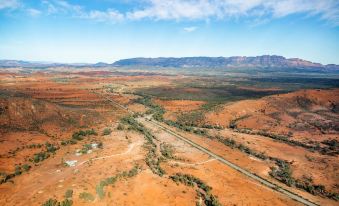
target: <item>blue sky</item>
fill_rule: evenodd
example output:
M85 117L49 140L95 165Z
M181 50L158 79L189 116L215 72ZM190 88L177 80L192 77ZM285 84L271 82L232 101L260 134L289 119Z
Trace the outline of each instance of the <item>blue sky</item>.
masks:
M266 54L272 54L281 55L289 58L296 57L325 64L334 63L339 65L339 0L333 0L68 0L0 0L0 59L15 59L39 61L70 62L112 62L121 58L142 57L149 57L214 56L254 56Z

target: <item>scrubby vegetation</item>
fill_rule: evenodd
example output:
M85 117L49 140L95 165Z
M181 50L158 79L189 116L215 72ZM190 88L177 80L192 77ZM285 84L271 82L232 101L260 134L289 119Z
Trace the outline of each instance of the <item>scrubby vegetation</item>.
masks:
M89 129L91 130L81 130L77 132L74 132L72 135L72 139L81 141L86 136L93 135L97 135L96 131L93 129Z
M71 206L73 205L73 201L68 199L66 199L60 202L58 200L54 199L51 199L47 200L44 204L43 202L42 206Z
M235 148L249 155L251 155L260 159L265 160L269 158L263 153L259 153L240 143L238 143L234 140L230 138L224 138L220 136L216 135L218 136L213 137L209 136L208 137L212 139L216 139L220 142L227 146L232 147L230 148Z
M212 188L209 186L204 182L198 178L194 177L193 175L178 173L177 173L169 177L176 183L181 183L192 187L196 186L198 188L197 191L198 195L202 197L206 206L221 206L221 204L218 200L217 197L212 194L211 193Z
M55 153L59 148L59 147L49 143L50 142L46 142L45 145L45 150L38 153L34 154L33 158L30 159L31 162L38 163L50 157L51 154L55 154Z
M95 197L90 193L86 192L83 192L79 194L79 198L84 200L90 202L94 201Z
M175 159L175 155L173 154L174 150L172 146L170 144L162 143L160 146L160 151L162 155L166 158L171 159Z
M139 103L144 105L150 108L150 110L146 113L151 114L153 114L153 118L158 121L163 121L163 115L165 112L165 111L162 107L158 105L153 103L151 97L145 95L141 95L142 97L135 100L136 103Z
M289 136L276 134L265 131L256 131L249 129L245 129L235 128L233 131L247 134L258 135L264 136L272 139L280 141L293 146L298 146L307 149L312 152L317 151L322 154L325 155L335 155L339 154L339 150L338 146L331 146L327 144L329 146L325 147L322 147L318 144L312 145L297 141L289 138ZM326 144L326 142L322 144Z
M217 104L237 101L247 99L251 99L263 97L269 95L287 92L283 90L277 91L258 91L243 89L240 87L249 83L253 83L252 79L243 80L241 81L237 80L227 79L227 81L220 79L208 79L206 82L206 79L195 79L194 81L184 82L176 87L159 86L145 89L141 89L137 92L143 94L143 95L154 96L161 99L172 100L182 100L205 101L211 104L207 106L207 108ZM264 85L259 79L255 84L258 88L258 85ZM196 92L190 92L189 89L194 89ZM273 86L266 84L268 89ZM208 73L210 74L210 70Z
M110 128L106 128L104 129L102 134L105 135L109 135L113 132L112 131Z
M230 138L224 138L220 136L210 137L212 136L206 136L212 139L216 139L223 144L232 148L235 148L247 154L258 158L264 160L270 160L276 163L276 167L271 167L270 176L289 186L293 186L306 191L314 195L318 195L327 197L335 200L339 200L339 194L333 193L326 191L324 185L315 185L310 181L305 182L305 181L298 180L292 177L292 170L289 163L287 161L277 158L268 156L263 153L259 153L240 143L238 143L234 140Z
M2 156L4 157L11 158L9 157L14 157L16 154L17 153L25 149L30 149L41 148L45 145L43 144L31 144L27 145L24 145L20 147L18 147L12 150L8 151L8 152L7 156Z
M76 132L73 133L71 139L67 140L63 140L61 143L61 145L66 146L64 145L72 144L76 144L78 140L79 141L81 141L85 138L84 137L91 135L97 135L97 133L94 129L91 129L87 130L80 130Z
M177 117L177 121L179 124L188 126L197 127L199 125L203 124L205 117L204 119L204 114L200 111L191 111L193 112L183 113Z
M0 184L2 184L6 182L12 178L15 177L15 173L9 174L8 174L4 172L0 172Z
M92 145L90 144L84 144L81 150L80 149L80 153L85 154L89 153L87 152L92 149Z
M327 154L334 155L338 155L339 153L339 141L338 141L335 139L328 139L330 140L325 140L321 142L323 144L327 146L327 148L324 148L323 151Z
M134 130L139 132L144 135L144 137L146 141L145 147L148 151L148 153L146 156L146 163L150 168L153 173L162 176L166 173L165 172L160 166L162 159L157 153L157 146L153 141L155 138L148 129L147 129L141 124L136 121L133 117L129 116L124 118L120 121L124 124L129 125L128 129Z
M41 152L34 154L33 159L30 159L32 162L37 163L42 161L50 157L50 154L44 151L42 152Z
M27 164L22 164L24 165L16 165L15 168L14 172L10 174L8 174L4 172L0 172L0 184L2 184L8 181L16 176L18 176L22 174L24 172L28 172L31 168L31 166Z
M188 126L184 124L181 124L181 123L170 120L164 120L164 124L165 123L170 126L175 127L182 130L187 132L191 132L195 134L202 135L206 135L207 133L207 131L203 129L197 128L191 127L193 126Z
M124 125L120 123L119 123L117 127L117 130L124 130Z
M140 170L141 172L141 168L139 165L135 165L131 170L122 172L112 177L107 178L101 181L100 182L96 187L96 192L101 200L102 199L105 197L105 193L104 188L105 187L109 185L113 185L119 180L125 178L129 178L133 177L137 175Z
M68 140L63 140L61 143L61 145L65 146L66 145L71 144L75 144L78 142L76 140L72 139Z
M306 191L314 195L317 195L333 199L334 200L339 201L339 194L337 193L333 193L326 190L324 185L319 185L313 184L313 183L312 179L303 180L299 180L292 177L292 170L289 163L288 162L283 160L275 159L275 160L277 167L271 167L271 171L269 173L272 177L289 186L293 186Z
M180 129L188 132L192 132L199 135L203 135L207 134L207 131L203 129L197 128L199 123L202 128L219 129L221 128L217 126L207 125L203 123L203 115L201 111L197 111L190 113L184 113L179 116L177 121L167 120L166 121L163 117L165 111L161 106L153 103L151 98L148 96L143 96L143 97L136 100L137 102L146 106L150 108L150 110L146 113L154 115L152 116L156 121L163 122L170 126L176 127Z
M68 199L72 198L73 196L73 190L72 189L68 189L65 193L65 198Z
M251 116L249 115L243 115L245 116L241 116L235 119L231 120L230 125L229 123L229 128L236 129L237 127L237 122L241 120L243 120Z

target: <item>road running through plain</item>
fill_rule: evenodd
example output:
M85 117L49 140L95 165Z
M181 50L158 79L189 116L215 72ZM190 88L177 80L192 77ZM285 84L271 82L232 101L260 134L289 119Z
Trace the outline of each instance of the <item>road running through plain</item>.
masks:
M153 120L151 120L143 119L151 123L166 132L187 143L203 152L207 154L224 164L234 169L250 178L255 180L259 182L263 185L268 187L281 193L291 198L292 199L304 204L304 205L311 206L319 206L318 204L314 203L309 200L298 195L273 183L244 169L216 154L207 149L192 141L173 131L163 126L159 123Z
M319 205L305 198L275 184L259 176L244 169L216 154L203 147L198 144L167 128L163 126L159 123L151 119L141 118L145 121L149 121L154 125L168 133L189 144L194 147L207 154L224 164L232 168L241 173L254 180L255 180L265 186L281 193L292 199L301 203L308 206L319 206ZM127 107L120 104L107 97L103 97L114 105L119 107L125 110L129 113L133 115L135 113L128 108ZM143 123L141 122L139 121L139 123Z

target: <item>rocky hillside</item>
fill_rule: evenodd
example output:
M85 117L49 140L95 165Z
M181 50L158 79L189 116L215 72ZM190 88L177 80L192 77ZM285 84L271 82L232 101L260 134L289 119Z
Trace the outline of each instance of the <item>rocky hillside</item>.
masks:
M270 55L262 55L264 56L248 57L243 56L227 57L194 57L172 58L139 58L125 59L117 61L112 65L117 66L145 66L168 67L205 67L209 68L224 67L228 68L239 67L249 67L270 68L274 67L279 68L307 68L314 69L335 70L339 70L339 66L334 64L330 65L324 65L296 58L288 59L282 56Z

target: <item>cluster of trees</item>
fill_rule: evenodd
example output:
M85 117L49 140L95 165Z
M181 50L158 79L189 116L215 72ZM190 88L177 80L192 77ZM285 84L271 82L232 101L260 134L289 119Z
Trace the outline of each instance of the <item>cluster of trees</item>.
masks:
M203 192L198 192L199 196L203 197L205 205L210 206L221 206L221 204L218 200L217 197L212 194L211 193L212 188L209 186L204 182L198 178L193 176L194 175L187 174L177 173L169 177L176 183L181 183L192 187L196 186Z
M322 147L318 144L314 145L306 144L289 138L288 136L276 134L265 131L254 131L250 129L245 129L236 128L234 131L242 133L250 134L255 135L259 135L263 136L276 140L286 143L293 146L298 146L307 149L312 152L317 151L322 154L327 155L335 155L339 154L339 150L338 147L329 146L327 147Z
M28 172L31 168L31 166L27 164L22 164L24 165L16 165L15 168L14 172L10 174L4 173L6 172L1 172L0 175L0 184L2 184L8 181L16 176L20 175L24 172Z
M51 199L47 200L44 204L43 202L42 206L71 206L73 205L73 201L71 200L66 199L60 202L58 200L54 199Z
M72 134L72 138L68 140L63 140L61 143L61 145L66 146L64 145L72 144L76 144L78 140L79 141L80 141L84 139L84 137L91 135L97 135L97 132L93 129L89 129L91 130L82 130L75 132Z
M92 145L90 144L84 144L81 150L80 149L80 153L85 154L89 153L87 152L92 149Z
M244 145L240 143L238 143L234 140L230 138L224 138L220 136L216 135L218 136L213 137L209 136L208 137L212 139L216 139L220 142L227 146L232 147L230 148L235 148L249 155L251 155L260 159L265 160L269 158L263 153L260 153L255 151Z
M172 146L168 144L164 143L163 142L160 146L160 151L162 155L166 158L170 159L174 159L176 158L174 154L173 155L174 151L174 150Z
M178 122L176 121L168 120L164 120L164 123L168 124L166 125L172 126L187 132L191 132L195 134L202 135L206 135L207 133L207 131L203 129L195 128L193 126L189 126Z
M308 179L307 181L300 180L293 177L292 176L292 170L289 163L286 161L278 159L275 159L275 160L277 167L271 167L271 171L269 173L272 177L289 186L293 186L306 191L314 195L318 195L326 197L334 200L339 201L339 195L338 193L334 193L327 191L324 185L316 184L313 183L312 179Z
M79 194L79 198L89 202L91 202L95 200L94 194L93 196L91 193L85 192L83 192Z
M28 145L24 145L13 150L11 150L8 152L8 156L7 156L8 158L13 157L15 156L17 152L21 151L27 148L30 149L35 148L39 148L43 147L43 144L32 144Z
M322 149L322 153L329 154L327 155L332 155L334 156L339 154L339 141L338 141L335 139L328 139L330 140L325 140L321 142L323 144L327 146L327 147Z
M217 126L202 124L203 120L203 115L201 111L197 111L190 113L186 113L179 116L177 121L167 120L164 119L163 116L165 112L164 108L159 105L153 103L151 97L147 96L142 96L142 97L136 100L136 102L144 105L150 108L150 110L146 113L149 114L153 114L153 118L158 121L166 123L167 125L175 127L188 132L192 132L199 135L206 135L207 131L203 129L196 128L194 127L198 127L197 122L201 123L201 127L203 128L214 129L221 129L221 127Z
M50 157L50 154L55 154L55 152L60 148L48 142L47 141L44 145L45 145L44 151L42 151L33 155L33 157L29 159L30 162L37 163L42 161ZM4 183L13 178L16 176L20 175L24 172L28 172L31 168L31 165L27 164L22 164L24 165L16 165L15 168L14 172L10 174L5 173L1 173L0 176L1 176L0 180L0 184ZM42 145L44 144L33 144L25 146L25 148L40 148L44 146Z
M81 130L77 132L74 132L72 135L72 139L81 141L82 140L83 140L85 136L93 135L97 135L96 131L93 129L89 129L91 130Z
M59 148L59 147L52 144L48 142L46 142L45 145L45 150L38 153L34 154L33 158L30 159L31 162L37 163L42 161L50 157L50 154L55 154L55 153Z
M153 103L151 97L144 95L142 95L142 97L135 100L136 103L139 103L144 105L150 108L149 112L148 110L147 113L148 114L153 114L153 118L158 121L162 121L164 120L163 116L165 112L164 108L159 105Z
M96 192L100 198L101 199L103 199L105 197L105 193L104 188L105 187L109 185L114 185L119 179L126 178L130 178L135 176L141 171L141 167L139 165L135 165L132 169L128 171L124 171L112 177L107 178L101 181L100 182L96 187Z
M51 198L42 204L42 206L72 206L73 204L72 198L73 196L73 191L72 189L68 189L65 193L65 199L63 201L59 202L58 200L54 199Z
M154 137L149 130L145 128L142 124L138 123L132 116L129 116L122 119L121 122L125 124L129 125L129 129L137 131L144 135L145 141L146 139L146 143L145 147L147 148L148 152L145 159L146 163L150 168L153 173L162 176L166 173L165 172L160 166L161 161L163 161L163 157L158 157L157 152L157 146L153 141Z

